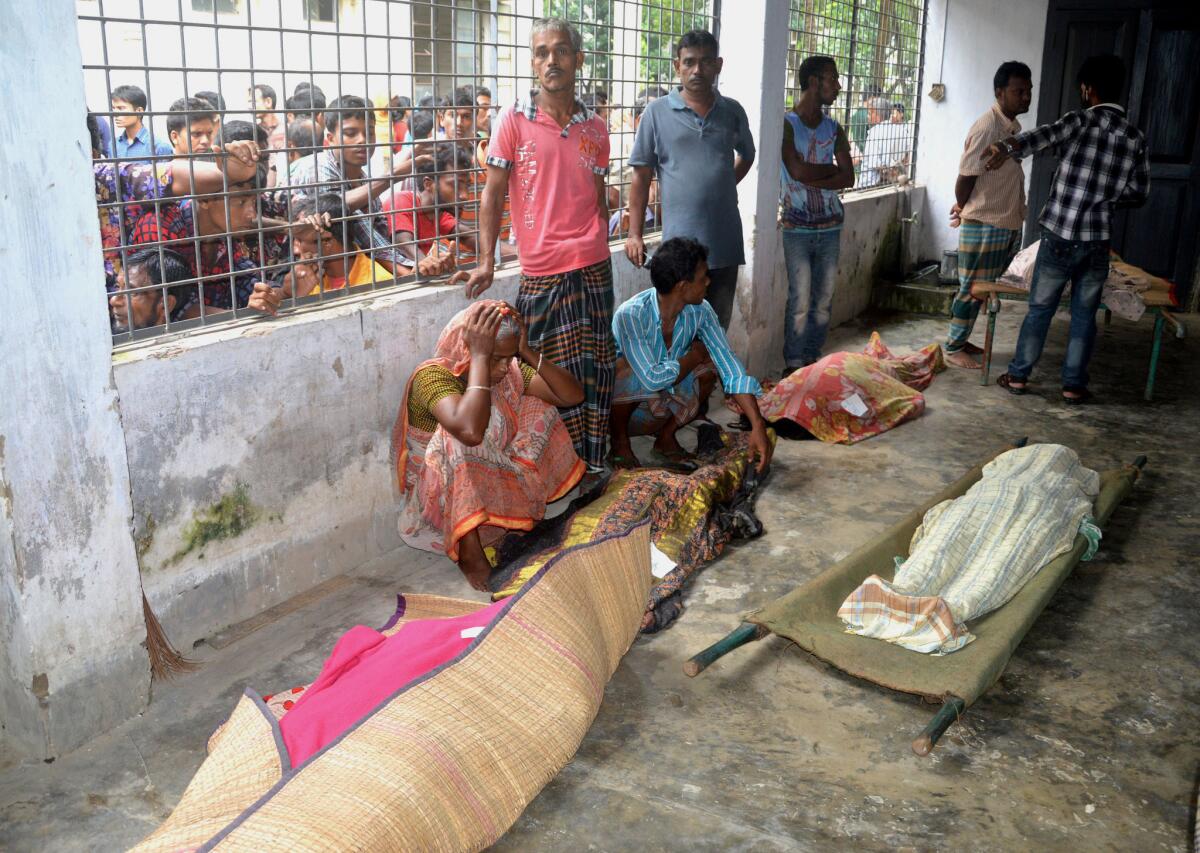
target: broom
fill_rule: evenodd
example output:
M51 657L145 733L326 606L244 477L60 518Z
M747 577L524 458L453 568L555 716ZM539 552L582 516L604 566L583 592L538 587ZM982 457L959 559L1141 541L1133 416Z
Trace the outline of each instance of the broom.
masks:
M143 591L143 609L147 635L146 645L151 665L152 681L168 680L181 673L192 671L200 667L200 663L185 657L174 648L153 611Z

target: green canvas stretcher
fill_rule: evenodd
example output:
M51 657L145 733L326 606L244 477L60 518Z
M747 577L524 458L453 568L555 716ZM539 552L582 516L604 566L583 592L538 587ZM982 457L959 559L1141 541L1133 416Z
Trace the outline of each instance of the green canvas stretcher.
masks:
M960 496L981 478L983 466L1002 451L998 451L889 529L817 577L745 618L743 625L684 664L684 673L693 677L727 652L772 633L787 638L812 654L851 675L899 691L916 694L943 706L912 746L915 753L926 756L952 722L998 680L1015 649L1087 549L1087 539L1078 534L1071 550L1048 563L1003 607L969 624L976 639L958 651L942 656L920 654L880 640L848 633L836 612L843 601L868 576L875 573L890 581L894 575L893 556L908 554L909 541L927 510L940 502ZM1141 456L1131 465L1103 473L1094 513L1097 525L1103 527L1116 507L1130 493L1146 460ZM1024 438L1014 446L1024 446Z

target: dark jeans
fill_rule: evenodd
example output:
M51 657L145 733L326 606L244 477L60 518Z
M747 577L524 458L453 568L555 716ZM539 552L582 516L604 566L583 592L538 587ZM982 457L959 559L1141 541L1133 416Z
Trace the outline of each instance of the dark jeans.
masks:
M1023 322L1013 359L1008 368L1008 375L1021 382L1027 379L1041 356L1049 326L1060 303L1065 286L1071 281L1069 341L1062 368L1062 384L1065 389L1084 389L1088 383L1087 366L1091 356L1096 332L1096 313L1100 305L1103 287L1109 271L1109 241L1068 241L1043 230L1031 283L1028 313Z
M710 281L706 297L716 314L722 329L727 331L731 320L737 282L737 278L739 267L735 265L709 270Z

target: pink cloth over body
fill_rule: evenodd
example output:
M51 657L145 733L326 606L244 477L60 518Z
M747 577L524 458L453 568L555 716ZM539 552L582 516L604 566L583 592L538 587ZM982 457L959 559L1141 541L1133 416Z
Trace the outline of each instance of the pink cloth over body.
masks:
M536 120L530 121L523 112L510 106L501 112L488 151L489 158L500 158L511 163L508 191L512 209L512 230L515 235L522 272L528 276L554 275L586 267L609 258L607 222L600 218L596 187L596 176L605 174L609 163L609 136L603 120L596 116L569 126L565 138L558 123L538 109Z
M316 681L306 689L299 701L280 721L280 728L292 767L298 766L336 739L402 687L454 658L472 643L478 632L470 631L464 638L463 631L489 626L506 602L500 601L459 617L419 620L407 623L389 637L362 625L350 629L339 639Z

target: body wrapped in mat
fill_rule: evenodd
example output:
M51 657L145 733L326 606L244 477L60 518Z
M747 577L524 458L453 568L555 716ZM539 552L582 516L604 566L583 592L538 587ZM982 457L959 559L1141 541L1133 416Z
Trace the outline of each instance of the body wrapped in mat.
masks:
M395 622L379 632L357 627L343 637L316 683L269 707L249 689L210 743L209 754L168 819L135 850L479 850L499 839L538 792L570 760L600 707L606 683L637 634L649 585L649 525L643 524L610 538L557 554L516 596L489 606L434 597L407 596ZM411 650L391 647L425 615L455 620L439 627L423 619L421 647L433 669L384 689L380 677L401 682L423 667L412 662Z

